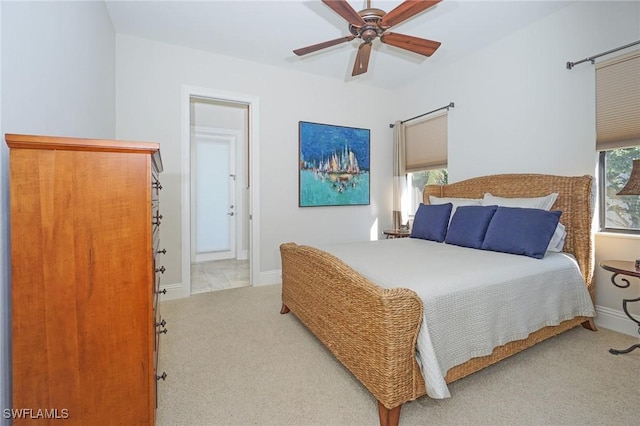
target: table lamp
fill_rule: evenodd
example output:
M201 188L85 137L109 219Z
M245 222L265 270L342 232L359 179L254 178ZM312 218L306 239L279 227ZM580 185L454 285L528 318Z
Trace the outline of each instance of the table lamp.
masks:
M634 159L630 176L626 184L617 194L619 196L640 195L640 159ZM635 262L636 269L640 269L640 257Z

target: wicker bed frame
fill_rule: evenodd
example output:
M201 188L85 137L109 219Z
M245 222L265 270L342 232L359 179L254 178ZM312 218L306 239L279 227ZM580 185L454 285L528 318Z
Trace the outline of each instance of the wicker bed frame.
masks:
M415 354L416 340L423 316L423 303L413 291L403 288L384 289L366 279L336 257L316 248L289 243L280 246L282 261L282 313L293 312L335 356L377 399L381 426L398 425L402 404L426 394L425 385ZM574 254L593 300L596 292L592 284L593 256L591 227L592 217L592 176L569 177L534 174L504 174L469 179L455 184L426 186L423 193L424 202L428 203L428 196L481 198L486 191L500 197L534 197L556 192L560 194L552 209L563 211L561 222L565 225L567 233L564 251ZM495 349L491 355L472 359L449 370L446 375L447 384L455 381L580 324L592 330L596 329L592 318L576 317L557 326L543 328L529 335L527 339L512 342Z

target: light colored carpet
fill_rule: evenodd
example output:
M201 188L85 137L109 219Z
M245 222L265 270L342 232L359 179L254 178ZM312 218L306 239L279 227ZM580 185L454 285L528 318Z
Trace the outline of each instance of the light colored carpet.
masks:
M167 372L167 380L159 383L158 425L378 425L377 405L374 398L317 340L292 314L280 315L280 285L223 290L160 303L160 309L169 331L161 337L159 369ZM639 341L635 338L604 329L594 332L578 327L450 385L452 399L435 400L425 397L403 405L399 425L638 425L640 394L640 349L624 356L608 354L609 347L625 348Z

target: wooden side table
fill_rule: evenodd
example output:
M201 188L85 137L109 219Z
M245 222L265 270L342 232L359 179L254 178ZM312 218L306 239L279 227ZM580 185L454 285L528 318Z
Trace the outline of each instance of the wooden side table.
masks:
M620 275L631 277L640 278L640 268L635 267L635 262L631 261L611 260L600 262L600 267L612 273L611 281L617 288L628 288L630 285L630 281L626 278L620 278L621 284L616 282L616 278ZM638 331L640 335L640 321L632 316L628 310L627 303L640 302L640 297L632 299L623 299L623 309L625 314L639 326ZM640 344L635 344L624 350L609 349L610 353L615 355L628 353L637 348L640 348Z
M383 233L386 237L388 239L401 238L405 238L410 236L411 232L410 230L404 229L394 229L392 230L384 230Z

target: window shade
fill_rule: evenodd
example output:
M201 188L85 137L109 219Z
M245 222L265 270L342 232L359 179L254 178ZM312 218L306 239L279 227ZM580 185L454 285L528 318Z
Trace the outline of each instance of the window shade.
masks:
M447 112L432 118L411 125L407 124L405 130L405 140L406 172L409 173L426 169L443 168L447 167L447 150L448 128Z
M621 56L596 64L596 125L597 137L596 146L599 151L640 145L640 50L629 54Z

